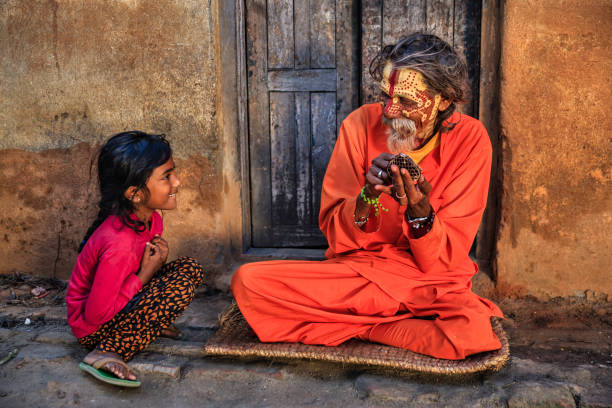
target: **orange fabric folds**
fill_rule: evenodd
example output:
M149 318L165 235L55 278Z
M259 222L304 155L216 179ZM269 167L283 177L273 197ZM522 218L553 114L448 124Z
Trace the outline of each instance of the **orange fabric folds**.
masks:
M301 342L309 344L337 345L353 337L391 345L440 358L459 359L471 354L502 347L491 328L490 316L502 317L501 311L495 304L471 292L471 278L478 269L468 255L485 207L491 163L491 147L486 131L480 122L467 116L455 113L448 121L457 124L453 130L440 135L440 144L420 163L424 176L434 186L429 198L436 215L431 231L419 239L411 238L403 214L405 209L389 196L381 195L381 204L390 210L375 216L373 210L367 224L361 229L354 225L353 216L356 202L372 160L386 150L386 130L380 121L381 105L373 104L356 109L343 123L323 183L319 224L329 243L326 261L271 261L244 265L233 275L232 290L243 315L263 342Z

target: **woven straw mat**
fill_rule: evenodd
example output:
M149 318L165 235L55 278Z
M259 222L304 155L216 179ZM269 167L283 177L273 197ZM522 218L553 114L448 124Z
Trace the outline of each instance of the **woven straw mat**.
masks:
M475 374L498 371L509 359L510 354L508 337L497 319L492 319L492 326L502 345L501 349L472 355L463 360L451 360L439 359L394 347L354 340L350 340L336 347L331 347L293 343L261 343L245 321L234 302L220 316L220 328L208 341L204 346L204 353L211 356L225 356L249 358L258 357L273 359L306 359L364 366L370 368L393 369L405 370L417 373L451 375Z

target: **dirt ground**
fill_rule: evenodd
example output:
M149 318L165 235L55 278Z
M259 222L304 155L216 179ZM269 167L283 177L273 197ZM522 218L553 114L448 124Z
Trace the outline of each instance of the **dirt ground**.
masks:
M579 364L587 361L594 364L612 364L612 304L605 295L596 296L589 290L581 296L562 298L554 298L544 302L531 297L519 297L505 298L492 291L488 296L501 307L506 317L503 324L511 339L513 354L544 362L564 361ZM66 285L64 281L53 279L32 277L15 271L10 275L0 275L0 305L19 305L34 309L64 304ZM39 286L45 290L42 295L36 296L31 292ZM0 327L8 327L11 323L0 321Z
M612 407L612 309L608 299L588 292L580 296L543 302L532 298L493 298L507 315L503 323L510 338L512 362L499 373L471 384L459 385L432 384L392 373L378 373L336 365L305 361L294 362L217 360L202 356L202 345L216 330L218 313L231 302L231 296L222 292L200 291L192 305L176 323L186 336L180 341L158 340L130 364L140 373L144 383L139 391L125 391L99 383L78 370L77 364L86 353L77 343L65 322L65 282L31 277L15 273L0 276L0 406L109 406L129 402L133 407L192 406L247 407L326 406L406 406L430 407L446 406L519 407L544 406Z

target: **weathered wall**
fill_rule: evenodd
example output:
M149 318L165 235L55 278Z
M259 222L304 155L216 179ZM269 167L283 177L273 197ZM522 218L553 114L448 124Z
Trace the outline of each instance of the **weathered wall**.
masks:
M16 269L28 273L67 279L70 273L78 244L96 212L96 177L91 164L100 143L113 133L130 129L166 133L173 147L183 186L179 194L179 209L163 214L172 257L188 254L198 257L207 265L220 264L227 250L228 228L222 200L224 185L224 141L219 137L217 72L218 28L215 9L217 3L192 0L141 1L137 0L89 1L63 0L42 2L31 0L10 0L0 2L0 227L0 274Z
M100 143L114 132L131 129L166 133L171 141L183 181L178 210L163 214L172 257L189 254L200 258L210 269L232 260L230 248L241 248L240 149L235 136L239 131L235 58L236 42L231 2L180 0L47 1L9 0L0 2L0 274L14 270L67 279L74 261L76 248L96 211L95 167L91 165ZM564 1L507 0L503 2L501 68L502 205L497 253L498 289L505 294L533 294L540 297L573 295L587 289L612 294L609 272L612 263L610 185L612 177L609 134L612 126L607 110L612 82L606 70L611 64L609 20L612 16L612 8L606 0Z
M612 81L608 73L612 65L611 38L612 4L607 0L530 0L507 0L505 4L501 69L501 122L503 138L503 177L502 218L499 234L497 266L500 289L521 294L529 293L540 297L573 295L587 289L602 293L612 294L610 274L612 262L612 208L610 184L612 180L610 135L612 131L610 108Z

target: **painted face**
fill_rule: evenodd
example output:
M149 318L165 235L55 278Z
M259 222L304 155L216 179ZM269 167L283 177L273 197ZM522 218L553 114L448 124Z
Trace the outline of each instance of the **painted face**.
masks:
M148 198L143 205L150 210L170 210L177 207L176 195L181 182L175 173L175 164L171 157L167 162L154 169L146 184L149 194Z
M436 117L441 98L440 94L431 95L427 88L424 77L420 72L406 68L394 69L391 62L387 62L383 71L383 76L380 85L383 94L381 103L383 106L383 113L388 118L396 118L402 115L410 119L414 120L419 128Z

